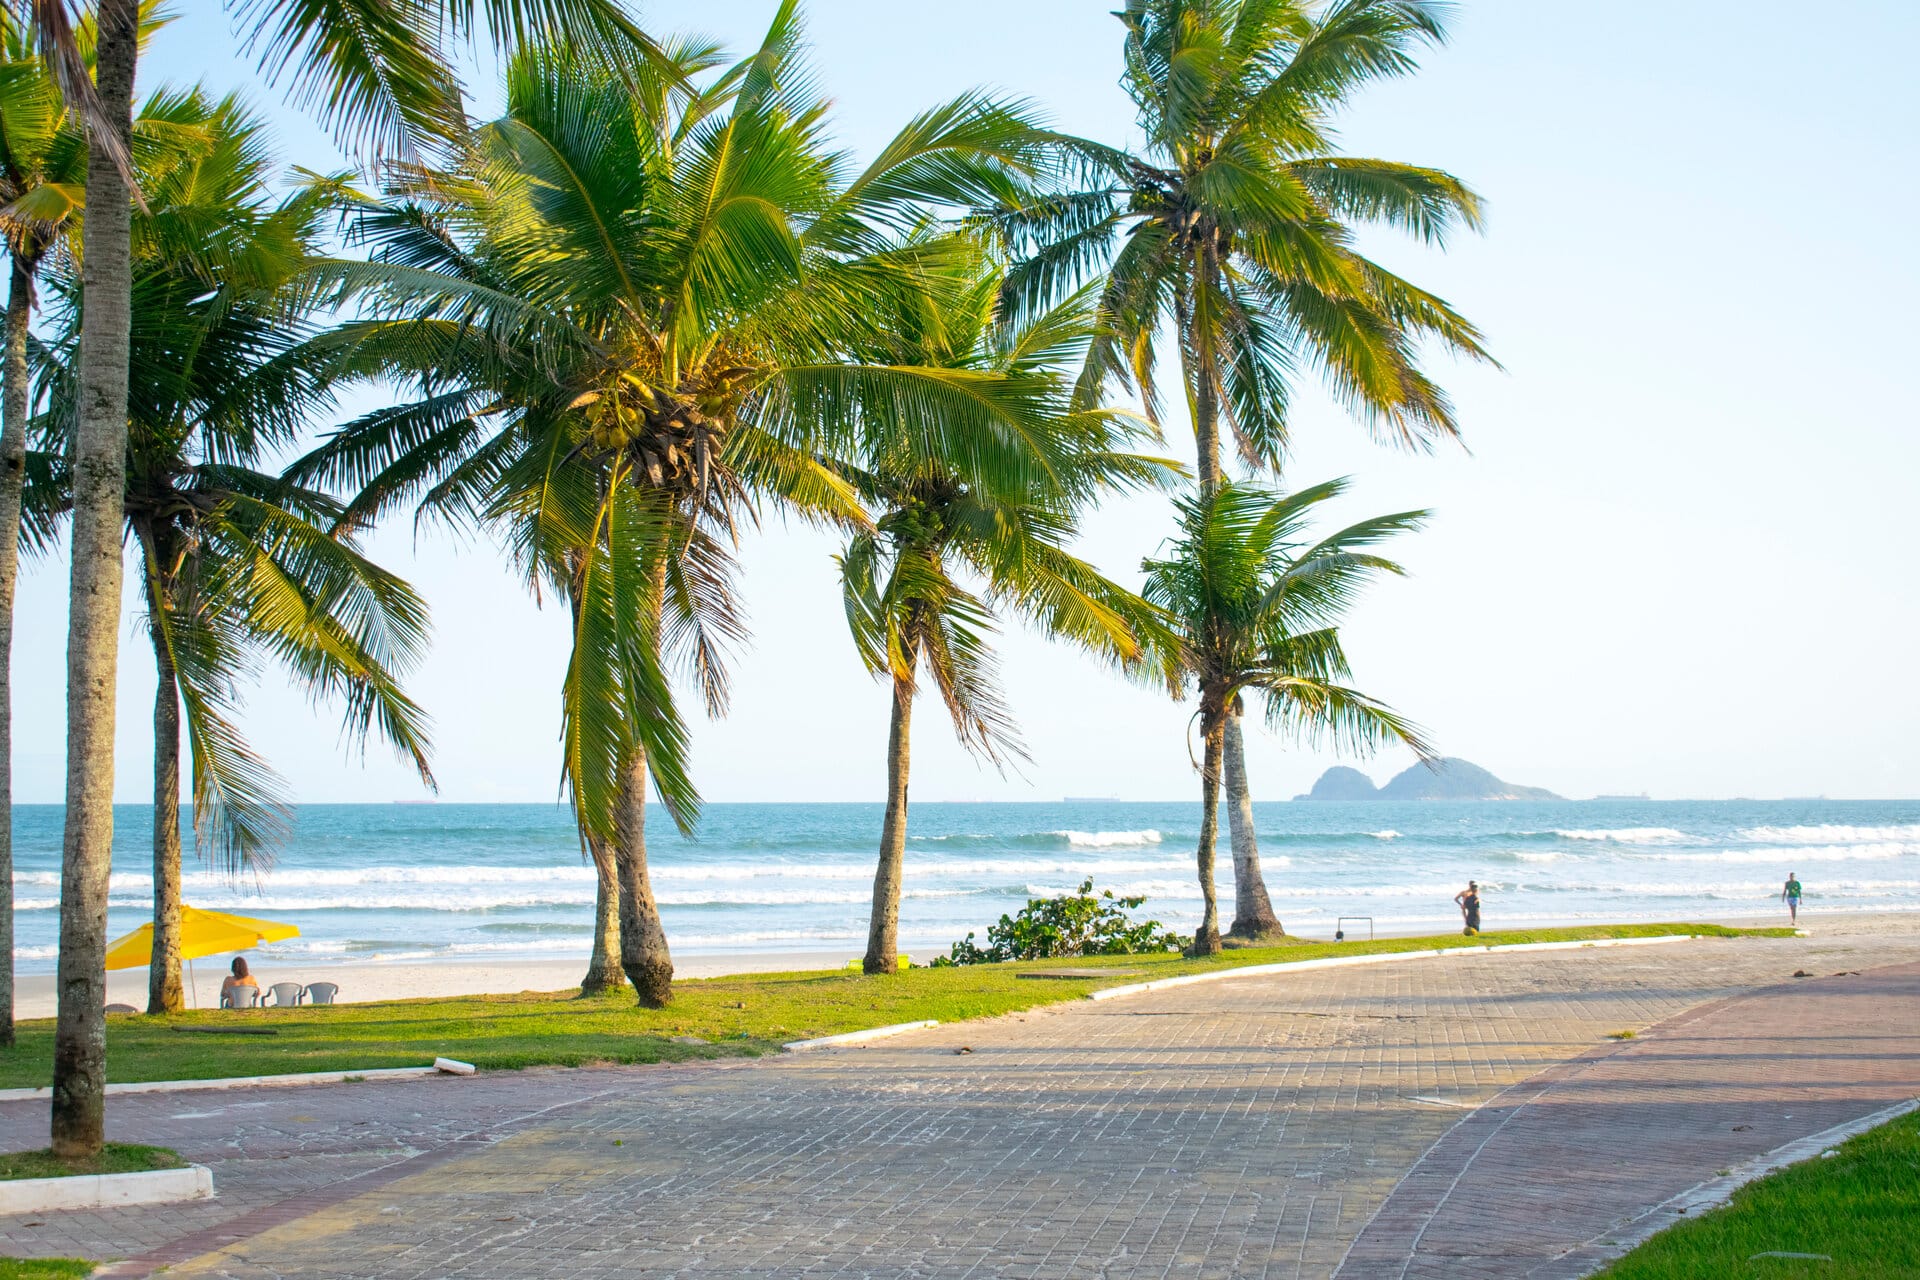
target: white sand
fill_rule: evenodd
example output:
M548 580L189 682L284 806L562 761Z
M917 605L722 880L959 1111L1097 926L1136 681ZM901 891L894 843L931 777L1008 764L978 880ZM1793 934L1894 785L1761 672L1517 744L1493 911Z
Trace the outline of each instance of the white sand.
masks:
M523 992L561 992L576 987L585 970L585 958L560 960L511 960L390 963L280 964L259 955L249 959L262 986L282 981L337 983L341 1003L420 997ZM675 975L680 978L710 977L736 973L840 969L859 952L843 949L831 951L743 952L675 957ZM1920 913L1844 913L1828 916L1803 911L1800 924L1818 935L1920 934ZM16 1018L50 1018L55 1012L54 978L40 973L16 979ZM108 973L108 1001L146 1008L147 971L144 967ZM197 1007L215 1006L228 956L196 961ZM1744 926L1783 926L1788 922L1783 912L1723 919L1720 923ZM1433 935L1443 930L1430 926L1381 928L1378 937ZM1496 916L1486 922L1493 929L1572 923L1567 921L1499 920ZM1331 922L1315 920L1300 932L1311 939L1330 940ZM1365 939L1364 924L1349 927L1349 939ZM932 948L913 952L922 961L942 952Z
M415 997L523 992L562 992L577 986L586 968L586 959L416 963L357 963L281 965L262 957L250 957L253 971L264 988L276 982L332 982L340 986L339 1002L361 1002ZM675 975L681 978L708 977L736 973L836 969L847 963L848 951L825 952L754 952L675 957ZM25 1019L52 1017L56 1007L53 975L21 975L16 982L16 1018ZM143 1012L146 1007L148 970L144 967L108 972L108 1003L126 1003ZM229 956L198 960L192 965L199 1007L215 1006Z

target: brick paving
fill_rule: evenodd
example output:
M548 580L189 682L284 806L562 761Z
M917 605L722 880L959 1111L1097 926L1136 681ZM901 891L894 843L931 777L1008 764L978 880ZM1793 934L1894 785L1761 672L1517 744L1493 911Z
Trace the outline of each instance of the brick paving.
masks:
M1860 936L1705 941L1643 948L1461 957L1235 980L925 1031L868 1046L757 1063L510 1073L464 1079L118 1097L109 1104L112 1137L168 1143L214 1168L219 1199L198 1205L0 1219L0 1253L132 1258L114 1273L241 1277L802 1277L1329 1277L1354 1250L1344 1275L1427 1275L1444 1258L1449 1275L1526 1275L1546 1254L1493 1262L1476 1252L1490 1221L1522 1243L1548 1210L1586 1195L1523 1196L1539 1161L1592 1170L1596 1192L1588 1218L1552 1223L1569 1248L1730 1162L1879 1105L1855 1077L1920 1093L1920 1046L1893 1037L1856 1052L1859 1023L1920 1024L1920 979L1877 973L1794 990L1794 1017L1758 1025L1799 1039L1755 1037L1729 1048L1719 1028L1747 1025L1707 1007L1775 985L1801 967L1823 972L1903 961L1920 973L1920 938ZM1823 1110L1780 1107L1797 1118L1670 1145L1659 1183L1637 1188L1608 1151L1634 1134L1616 1117L1723 1108L1716 1077L1740 1064L1772 1089L1810 1087ZM1479 1157L1455 1159L1454 1195L1410 1198L1465 1136L1509 1113ZM0 1141L30 1146L44 1135L45 1104L0 1104ZM1678 1024L1620 1046L1605 1034L1669 1021L1700 1009L1692 1041ZM1384 1270L1356 1269L1398 1227L1413 1231ZM1544 1072L1571 1080L1478 1109ZM1807 1047L1829 1009L1837 1038ZM1760 1113L1753 1083L1728 1086Z
M1539 1074L1477 1111L1427 1152L1363 1232L1337 1275L1357 1278L1526 1277L1530 1280L1578 1280L1674 1216L1652 1208L1753 1157L1920 1095L1920 964L1800 980L1705 1006L1658 1024L1618 1050L1599 1050Z

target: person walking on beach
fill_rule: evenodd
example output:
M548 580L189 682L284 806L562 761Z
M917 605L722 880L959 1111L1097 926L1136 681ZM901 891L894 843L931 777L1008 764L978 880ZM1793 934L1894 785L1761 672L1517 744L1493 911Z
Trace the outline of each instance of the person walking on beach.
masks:
M1464 933L1468 936L1476 935L1480 929L1480 898L1476 882L1470 881L1468 887L1454 898L1462 912L1465 924Z
M1781 898L1789 907L1791 923L1797 926L1797 911L1802 895L1802 886L1795 873L1790 872L1782 893Z

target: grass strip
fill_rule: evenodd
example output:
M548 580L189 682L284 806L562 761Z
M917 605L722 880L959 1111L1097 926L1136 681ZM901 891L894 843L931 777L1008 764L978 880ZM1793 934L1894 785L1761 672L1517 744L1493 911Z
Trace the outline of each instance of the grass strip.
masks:
M109 1015L107 1072L110 1082L178 1080L423 1065L436 1054L470 1062L486 1070L607 1062L634 1063L753 1056L776 1050L784 1042L930 1018L947 1022L1011 1013L1078 997L1100 987L1283 961L1533 942L1579 941L1688 933L1715 936L1790 936L1790 929L1744 930L1715 925L1662 923L1324 943L1301 941L1238 949L1200 960L1171 954L1073 958L1074 969L1129 969L1111 978L1020 978L1023 971L1060 968L1061 960L917 969L872 978L847 969L680 980L670 1009L640 1010L626 993L587 1000L567 993L534 993L230 1011L205 1010L164 1017ZM53 1020L18 1023L16 1046L0 1052L0 1087L42 1087L50 1081ZM177 1026L272 1026L278 1036L233 1038L170 1034Z
M107 1143L96 1157L73 1162L55 1157L48 1149L0 1154L0 1181L153 1171L180 1168L185 1163L177 1153L166 1148L133 1144Z
M96 1264L85 1260L65 1258L44 1258L22 1259L0 1257L0 1280L73 1280L91 1275Z
M1832 1156L1822 1156L1779 1170L1737 1191L1727 1205L1665 1229L1598 1274L1601 1280L1689 1280L1696 1277L1734 1277L1743 1280L1808 1277L1824 1280L1879 1280L1920 1276L1920 1115L1909 1114L1842 1143ZM1810 1254L1804 1258L1759 1256L1769 1254Z

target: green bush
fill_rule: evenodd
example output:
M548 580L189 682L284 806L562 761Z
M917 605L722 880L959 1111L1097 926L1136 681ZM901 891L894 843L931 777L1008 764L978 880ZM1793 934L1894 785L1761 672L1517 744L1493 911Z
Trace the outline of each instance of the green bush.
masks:
M950 956L936 959L934 965L983 963L1081 956L1180 952L1189 946L1192 940L1165 930L1157 920L1134 921L1126 913L1143 905L1145 897L1116 898L1110 890L1094 896L1092 879L1087 879L1074 894L1032 900L1015 916L1004 915L988 930L988 947L977 946L973 932L952 945Z

